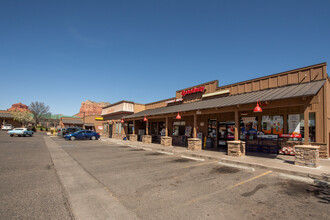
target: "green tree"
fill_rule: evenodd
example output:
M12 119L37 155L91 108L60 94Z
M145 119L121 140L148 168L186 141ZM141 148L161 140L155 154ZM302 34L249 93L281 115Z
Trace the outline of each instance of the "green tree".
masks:
M13 119L21 123L22 124L25 128L28 123L32 123L34 121L33 116L29 111L15 111L11 114L13 115Z
M32 102L29 106L29 109L33 115L33 116L35 120L36 124L40 124L38 123L44 118L50 115L49 108L50 107L46 105L42 102L34 101L36 102Z

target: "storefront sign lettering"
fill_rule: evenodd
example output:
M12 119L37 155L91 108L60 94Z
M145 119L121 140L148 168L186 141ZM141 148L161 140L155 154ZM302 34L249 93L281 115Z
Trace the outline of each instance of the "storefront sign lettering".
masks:
M201 86L199 87L187 90L183 90L181 91L181 95L183 96L194 93L198 92L202 92L206 89L205 88L204 86Z

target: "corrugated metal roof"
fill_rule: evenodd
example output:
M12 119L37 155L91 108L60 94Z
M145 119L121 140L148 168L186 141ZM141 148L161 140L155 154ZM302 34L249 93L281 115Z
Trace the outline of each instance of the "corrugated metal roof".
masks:
M229 96L206 100L189 103L178 105L147 110L128 116L124 118L131 118L155 115L174 113L181 111L187 111L198 110L231 106L237 105L248 104L256 102L258 99L262 101L280 100L281 99L292 98L306 96L312 96L316 94L321 88L324 84L326 80L317 81L306 83L286 86L269 89L253 92L235 95Z
M0 110L0 118L13 118L12 114L8 112L1 112Z
M62 123L65 124L77 124L81 125L84 123L80 120L68 119L63 119L62 117Z

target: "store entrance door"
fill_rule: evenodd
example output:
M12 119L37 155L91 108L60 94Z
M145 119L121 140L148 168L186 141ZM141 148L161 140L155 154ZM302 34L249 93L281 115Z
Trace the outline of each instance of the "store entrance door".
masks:
M219 150L223 150L227 151L227 141L234 140L234 132L235 122L219 122L218 125L218 146Z
M112 138L112 131L113 125L111 124L109 124L109 138Z

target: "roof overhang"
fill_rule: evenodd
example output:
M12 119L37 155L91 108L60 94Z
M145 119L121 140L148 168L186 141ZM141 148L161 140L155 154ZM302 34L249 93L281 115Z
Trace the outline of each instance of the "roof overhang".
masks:
M292 98L313 96L317 94L324 84L326 80L320 80L311 82L292 85L274 88L252 92L222 97L211 99L171 106L152 109L145 110L125 117L123 117L127 119L134 118L140 118L146 115L149 116L163 115L168 114L180 112L206 109L219 108L254 103L258 100L263 101L268 101L286 99Z

